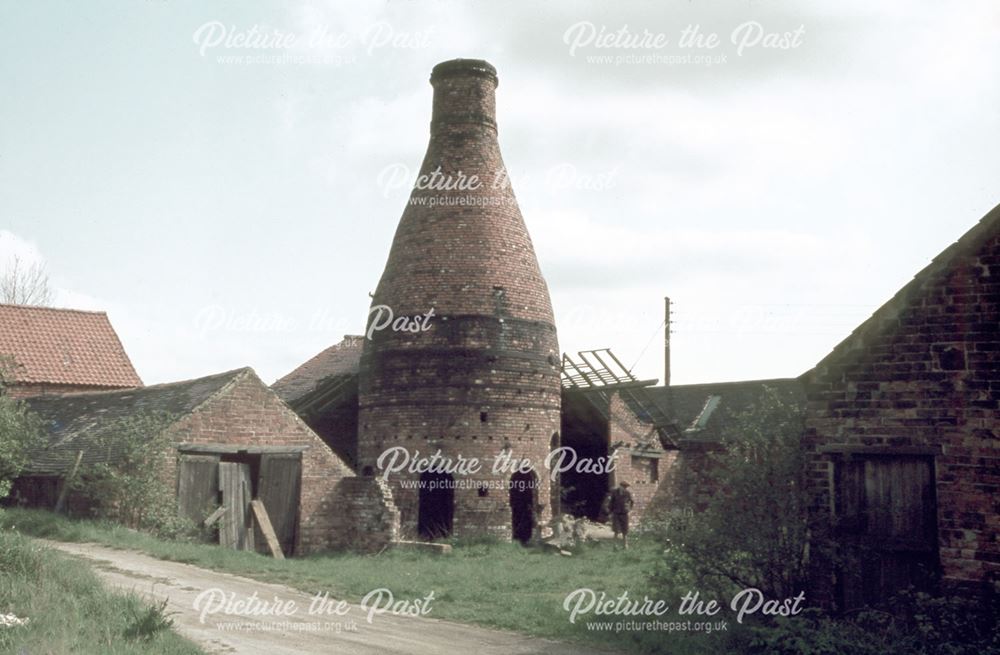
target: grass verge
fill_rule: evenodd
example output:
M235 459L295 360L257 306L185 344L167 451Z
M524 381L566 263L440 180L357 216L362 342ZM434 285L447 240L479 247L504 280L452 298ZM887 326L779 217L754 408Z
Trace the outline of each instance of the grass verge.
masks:
M135 596L118 594L107 591L93 573L85 567L72 564L70 558L40 546L22 535L0 529L0 615L9 614L28 619L27 624L0 626L0 653L98 654L103 655L131 654L194 655L204 652L192 643L173 632L162 606L152 606ZM0 517L6 520L5 511L0 510Z
M389 588L396 599L416 600L434 591L431 616L549 638L583 643L629 653L730 653L731 637L724 633L714 634L633 630L589 630L584 620L571 624L563 604L567 594L577 589L588 588L613 598L627 591L631 600L644 597L671 599L682 595L647 588L650 573L666 555L653 541L636 538L629 552L614 551L609 543L583 548L570 557L507 543L456 543L452 555L442 556L412 551L387 551L376 556L336 553L280 561L253 553L228 550L212 545L166 541L112 524L64 518L47 511L13 509L0 513L0 526L30 535L64 541L96 543L145 552L153 556L294 587L307 593L329 592L331 596L357 602L372 589ZM613 621L623 617L603 617Z

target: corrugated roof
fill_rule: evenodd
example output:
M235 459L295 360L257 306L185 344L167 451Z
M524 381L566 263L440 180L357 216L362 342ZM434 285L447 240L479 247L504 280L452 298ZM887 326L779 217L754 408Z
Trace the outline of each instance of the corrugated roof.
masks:
M324 350L272 384L272 388L286 403L293 404L299 399L317 389L320 383L333 377L357 375L359 368L364 338L360 336L346 335L342 341Z
M0 304L0 355L13 359L6 374L11 382L26 384L82 385L116 388L143 386L141 381L105 313L55 308Z
M78 452L84 451L82 463L86 465L114 461L116 452L98 445L106 443L123 421L146 416L170 417L168 422L164 427L190 413L232 382L246 375L257 377L249 367L231 371L191 380L126 390L32 397L25 400L29 407L41 418L47 439L46 445L32 454L26 473L44 474L65 472L70 468Z

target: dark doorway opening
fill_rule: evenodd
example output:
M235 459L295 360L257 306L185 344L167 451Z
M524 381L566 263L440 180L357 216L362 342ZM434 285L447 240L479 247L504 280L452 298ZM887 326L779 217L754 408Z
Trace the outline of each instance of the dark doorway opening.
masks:
M451 474L426 472L421 475L420 482L418 517L418 532L421 538L431 540L451 536L453 528L454 502L454 480Z
M512 538L526 545L531 539L534 531L535 517L535 502L537 486L537 475L532 471L527 472L515 472L510 479L509 499L512 517Z
M597 473L578 470L574 467L561 473L560 478L564 511L578 518L585 518L596 521L600 519L602 503L609 490L609 476L606 472ZM563 445L572 449L578 461L604 462L609 457L607 443L590 438L582 438L570 440L564 437ZM568 455L568 461L573 461L572 455Z

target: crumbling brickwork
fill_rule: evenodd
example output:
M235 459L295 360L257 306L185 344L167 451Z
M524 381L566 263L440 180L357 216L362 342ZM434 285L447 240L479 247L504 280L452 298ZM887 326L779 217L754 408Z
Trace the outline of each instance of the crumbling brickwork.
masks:
M337 491L337 503L338 509L329 547L333 547L367 553L379 552L390 543L400 539L400 513L395 504L388 483L373 477L348 477L340 481Z

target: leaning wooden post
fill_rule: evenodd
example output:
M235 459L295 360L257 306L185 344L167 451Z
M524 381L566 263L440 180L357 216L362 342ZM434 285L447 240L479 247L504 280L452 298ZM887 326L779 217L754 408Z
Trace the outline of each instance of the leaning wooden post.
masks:
M82 459L84 453L82 450L78 452L74 462L68 475L64 478L63 483L55 508L55 513L61 513L64 511L69 490L72 483L75 477Z

